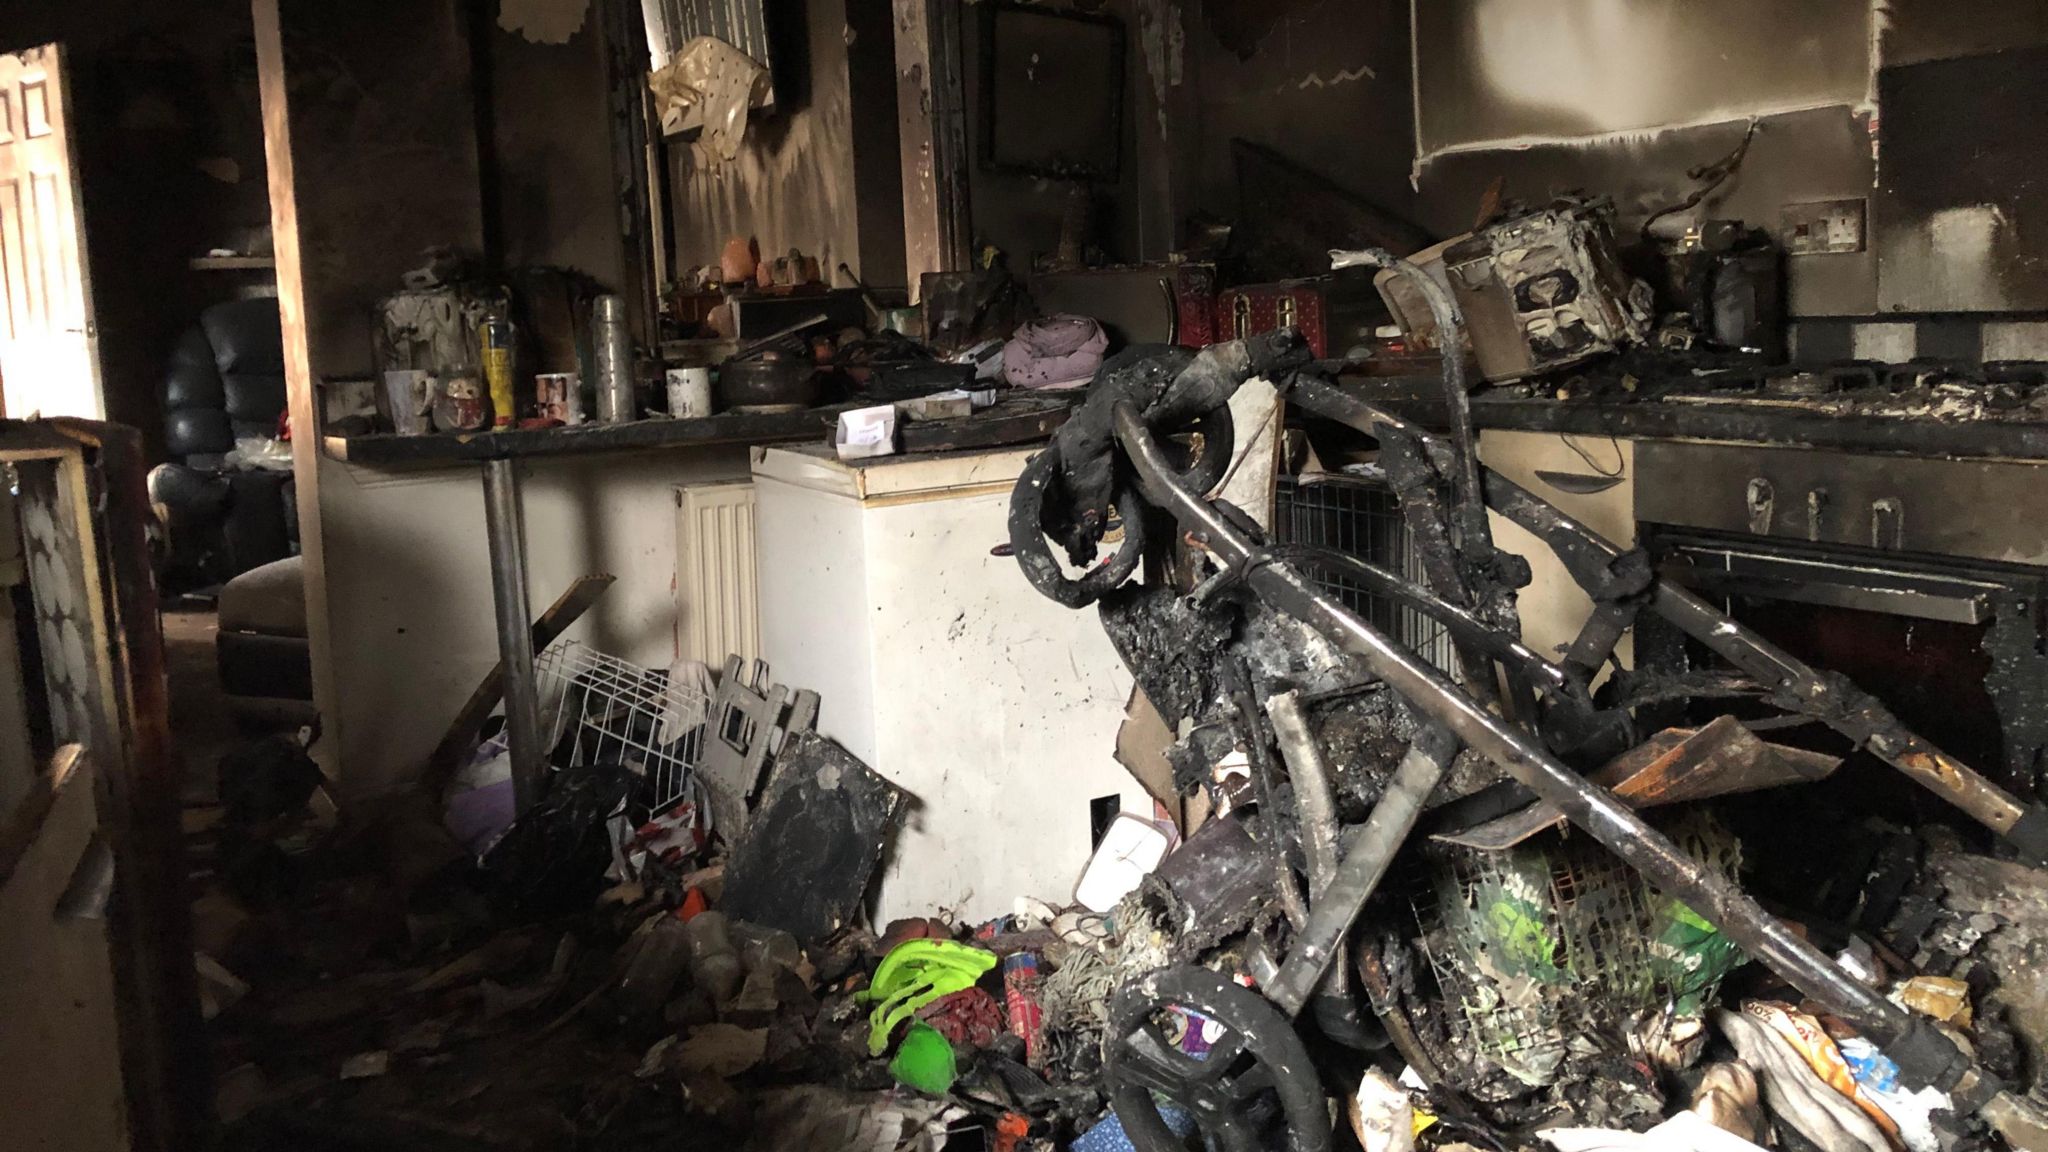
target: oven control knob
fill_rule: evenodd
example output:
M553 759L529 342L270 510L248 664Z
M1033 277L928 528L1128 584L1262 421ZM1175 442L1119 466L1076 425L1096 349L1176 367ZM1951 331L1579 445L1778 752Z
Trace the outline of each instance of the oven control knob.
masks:
M1822 538L1824 514L1828 503L1828 491L1824 488L1810 489L1807 495L1807 538L1809 542L1819 542Z
M1757 476L1748 481L1746 496L1749 530L1754 535L1768 535L1771 529L1774 500L1774 486L1766 479Z
M1903 502L1897 497L1884 497L1873 501L1871 505L1871 543L1873 548L1889 548L1902 551L1905 547Z

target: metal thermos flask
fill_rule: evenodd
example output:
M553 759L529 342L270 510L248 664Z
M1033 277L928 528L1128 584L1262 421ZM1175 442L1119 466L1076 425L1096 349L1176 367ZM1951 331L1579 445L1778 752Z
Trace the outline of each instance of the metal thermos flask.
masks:
M635 395L635 366L631 333L622 299L616 295L606 294L596 298L593 307L593 340L595 348L596 379L595 384L597 418L602 423L628 422L637 418Z

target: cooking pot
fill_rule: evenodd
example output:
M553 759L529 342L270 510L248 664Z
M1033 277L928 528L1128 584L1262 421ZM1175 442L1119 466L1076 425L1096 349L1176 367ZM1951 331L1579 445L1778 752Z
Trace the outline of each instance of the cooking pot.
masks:
M722 366L717 384L719 410L756 411L794 411L811 407L817 403L820 393L814 363L807 359L769 355L743 360L730 360Z

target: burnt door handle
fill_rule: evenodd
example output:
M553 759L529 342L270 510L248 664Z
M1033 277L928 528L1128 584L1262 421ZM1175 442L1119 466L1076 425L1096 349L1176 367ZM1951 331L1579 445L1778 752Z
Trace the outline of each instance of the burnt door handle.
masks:
M1807 495L1807 539L1811 542L1821 542L1824 516L1828 501L1828 491L1824 488L1810 489Z
M1895 497L1883 497L1871 503L1871 543L1873 547L1903 550L1905 546L1904 527L1904 510L1902 501ZM1889 532L1885 530L1889 518Z
M1774 504L1774 486L1766 479L1759 477L1748 480L1746 502L1750 532L1755 535L1768 535L1771 529Z

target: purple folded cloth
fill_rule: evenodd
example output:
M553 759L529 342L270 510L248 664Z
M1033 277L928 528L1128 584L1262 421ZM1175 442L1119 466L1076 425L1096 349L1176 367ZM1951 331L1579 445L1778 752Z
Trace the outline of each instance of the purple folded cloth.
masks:
M1087 384L1100 368L1108 337L1094 319L1076 315L1055 315L1028 322L1017 329L1003 351L1003 377L1014 387L1041 389L1078 387Z

